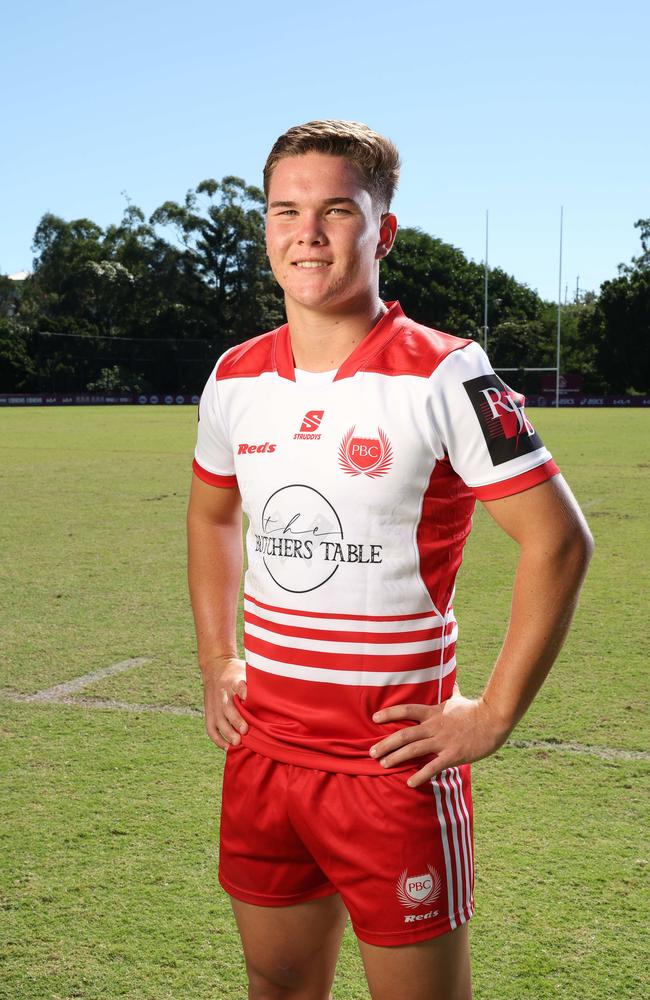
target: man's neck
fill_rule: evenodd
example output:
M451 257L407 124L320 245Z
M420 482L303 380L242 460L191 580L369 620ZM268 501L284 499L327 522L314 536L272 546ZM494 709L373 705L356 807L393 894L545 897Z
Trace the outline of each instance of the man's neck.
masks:
M368 295L366 300L346 306L345 311L335 312L308 310L290 301L286 301L286 310L295 364L297 369L315 372L331 371L339 368L387 310L378 295Z

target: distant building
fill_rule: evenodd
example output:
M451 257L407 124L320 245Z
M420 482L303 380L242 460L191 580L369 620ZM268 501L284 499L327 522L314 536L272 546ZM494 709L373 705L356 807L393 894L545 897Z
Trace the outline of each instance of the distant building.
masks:
M16 281L23 281L27 279L32 273L24 270L6 276L11 280Z

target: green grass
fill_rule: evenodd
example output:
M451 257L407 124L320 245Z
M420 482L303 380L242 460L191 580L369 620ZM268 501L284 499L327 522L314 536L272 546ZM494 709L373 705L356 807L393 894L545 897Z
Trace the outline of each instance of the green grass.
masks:
M238 1000L246 995L243 964L228 901L215 881L221 757L194 718L0 702L0 728L3 738L3 821L0 829L2 1000L112 1000ZM200 707L201 697L184 575L184 514L196 421L194 408L83 408L0 412L0 467L2 572L2 689L29 693L131 656L148 656L148 665L95 684L83 694L132 702ZM648 858L642 845L649 764L508 747L474 767L477 867L477 914L472 923L475 989L478 1000L597 1000L644 997L650 987L644 960ZM515 734L524 739L574 740L605 747L647 751L647 609L650 502L650 414L643 411L535 412L534 418L589 518L598 545L574 630L541 695ZM515 549L479 508L458 585L456 608L460 623L459 669L464 692L478 692L499 646L506 622ZM338 1000L368 997L354 938L347 929L334 993Z

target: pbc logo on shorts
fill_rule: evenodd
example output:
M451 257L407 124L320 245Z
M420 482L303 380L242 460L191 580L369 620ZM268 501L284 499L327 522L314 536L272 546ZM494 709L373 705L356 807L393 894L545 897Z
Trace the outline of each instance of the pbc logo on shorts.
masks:
M413 910L421 906L427 906L435 901L440 895L442 884L440 876L433 866L427 865L428 870L425 874L415 875L409 875L407 869L404 870L397 881L396 893L399 901L405 908ZM424 916L434 916L433 912Z
M525 397L506 385L495 373L473 379L463 383L476 414L484 436L493 465L498 465L536 450L543 447L543 443L524 412Z
M324 416L324 410L313 410L306 413L301 424L299 433L294 434L294 440L320 440L321 436L318 432L322 420Z
M349 475L356 476L363 474L373 478L388 474L393 461L393 453L391 443L383 430L378 427L378 438L370 438L354 437L355 425L353 425L344 436L339 446L339 465L343 472Z

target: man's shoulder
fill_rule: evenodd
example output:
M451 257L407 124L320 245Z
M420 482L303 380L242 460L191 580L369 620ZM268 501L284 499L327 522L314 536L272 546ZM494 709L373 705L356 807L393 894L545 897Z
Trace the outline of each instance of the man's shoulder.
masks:
M470 339L460 337L419 323L402 314L394 323L394 333L364 365L362 370L387 375L409 375L428 378L451 353L464 349L474 342Z
M233 346L222 355L216 367L216 381L232 378L254 378L264 373L277 370L276 355L276 347L277 335L284 327L279 327Z

